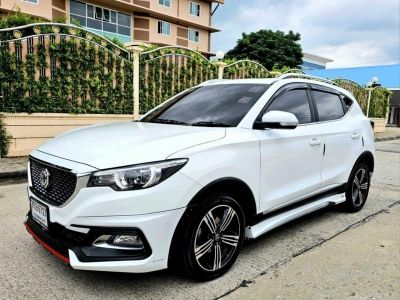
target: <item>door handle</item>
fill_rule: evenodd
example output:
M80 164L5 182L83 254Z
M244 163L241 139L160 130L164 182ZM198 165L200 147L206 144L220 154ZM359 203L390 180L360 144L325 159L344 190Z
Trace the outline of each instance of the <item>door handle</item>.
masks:
M361 135L358 133L353 133L351 137L353 139L359 139Z
M309 145L312 146L317 146L321 144L321 140L314 138L310 140Z

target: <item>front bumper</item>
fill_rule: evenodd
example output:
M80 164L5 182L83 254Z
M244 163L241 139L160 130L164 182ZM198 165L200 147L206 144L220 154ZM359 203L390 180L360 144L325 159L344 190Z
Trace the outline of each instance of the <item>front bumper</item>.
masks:
M80 218L68 228L66 228L56 223L50 223L48 231L43 229L28 215L25 225L27 230L33 237L38 242L46 249L64 262L71 265L73 269L138 273L154 271L167 268L169 249L176 225L185 209L179 209L171 211L145 215L128 217L96 217ZM93 239L100 235L105 233L126 231L129 230L135 230L140 232L145 245L144 249L138 250L126 250L106 249L92 246ZM69 229L74 228L80 231Z
M34 193L30 182L27 190L29 199L34 199L48 208L49 232L43 231L35 222L27 224L28 231L38 239L45 248L61 255L63 260L76 269L124 272L147 272L167 268L169 251L174 232L189 201L202 187L196 182L182 173L178 172L167 180L151 188L139 190L118 192L108 187L89 187L83 186L66 202L62 205L58 206L51 205ZM143 239L147 241L148 248L142 253L125 257L118 255L110 258L109 251L103 256L97 255L93 258L86 254L83 247L90 247L90 239L86 236L98 229L105 230L139 230L143 235ZM83 176L95 171L92 167L60 158L35 150L32 154L35 159L65 168ZM82 234L86 244L82 245L58 235L57 231L68 232L74 236L78 236ZM51 230L54 225L57 230Z

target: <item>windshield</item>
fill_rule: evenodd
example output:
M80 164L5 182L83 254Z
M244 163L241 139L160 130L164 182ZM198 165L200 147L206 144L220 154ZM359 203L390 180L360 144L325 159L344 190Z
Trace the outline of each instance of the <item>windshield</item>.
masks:
M211 85L199 87L188 91L185 93L161 106L142 119L141 122L146 122L200 126L231 127L237 126L242 119L261 96L270 86L266 84L221 84L217 85Z

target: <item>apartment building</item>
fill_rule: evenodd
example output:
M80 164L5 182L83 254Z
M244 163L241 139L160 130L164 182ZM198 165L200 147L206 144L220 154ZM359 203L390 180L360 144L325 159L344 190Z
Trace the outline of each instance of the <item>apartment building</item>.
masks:
M176 45L188 47L199 51L209 57L210 53L210 34L219 30L211 26L212 8L213 1L218 5L223 4L225 0L0 0L0 10L4 13L19 8L22 12L50 20L54 20L65 17L68 22L78 21L83 26L95 32L112 38L116 37L122 42L142 42L160 45Z

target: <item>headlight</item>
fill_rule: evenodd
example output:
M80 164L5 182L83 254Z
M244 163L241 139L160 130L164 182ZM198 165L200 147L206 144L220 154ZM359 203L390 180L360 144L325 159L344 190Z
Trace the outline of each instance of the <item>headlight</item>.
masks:
M92 174L87 185L90 187L99 186L108 186L116 190L122 191L125 190L133 190L147 188L156 185L169 177L175 173L187 163L188 159L176 159L172 160L168 160L159 162L144 164L121 168L99 171Z

